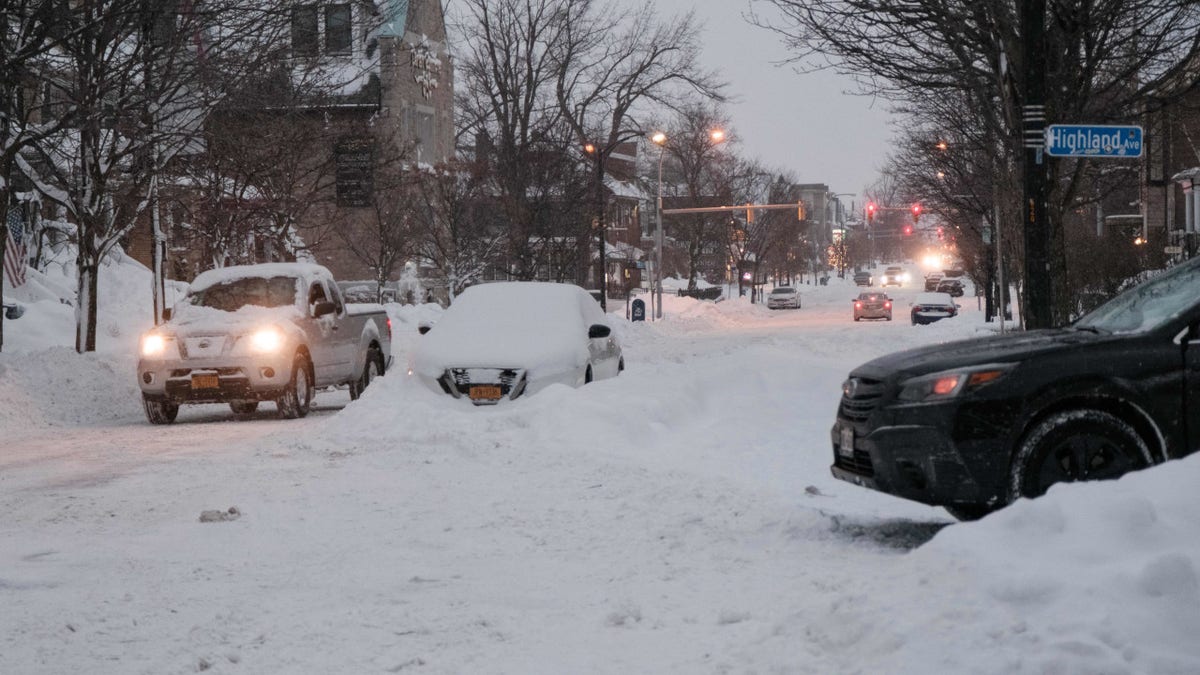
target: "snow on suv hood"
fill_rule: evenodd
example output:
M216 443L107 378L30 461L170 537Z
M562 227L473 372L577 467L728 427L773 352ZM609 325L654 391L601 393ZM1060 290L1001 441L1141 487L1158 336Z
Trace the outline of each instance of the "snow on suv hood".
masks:
M294 326L294 321L303 318L301 311L295 306L269 308L249 305L232 312L212 308L187 305L179 305L176 309L176 314L165 326L180 335L244 334L269 325L286 326Z

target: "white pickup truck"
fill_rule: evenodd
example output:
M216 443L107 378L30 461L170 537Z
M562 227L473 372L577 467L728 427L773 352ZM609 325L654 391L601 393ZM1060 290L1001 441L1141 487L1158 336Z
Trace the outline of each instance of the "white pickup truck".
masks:
M353 401L373 378L384 373L391 363L391 324L381 304L347 304L328 270L319 265L303 263L271 263L210 270L197 276L184 299L167 316L168 320L142 336L137 373L147 419L154 424L173 423L181 403L226 403L239 415L254 413L260 401L274 401L282 419L306 416L316 388L347 385Z

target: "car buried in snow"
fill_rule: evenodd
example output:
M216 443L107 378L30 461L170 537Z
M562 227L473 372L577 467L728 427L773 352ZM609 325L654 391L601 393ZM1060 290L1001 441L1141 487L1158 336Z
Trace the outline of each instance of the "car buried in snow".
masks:
M767 296L767 305L768 309L785 309L783 308L797 309L801 309L801 296L799 292L796 288L789 286L780 286L773 289Z
M1178 266L1118 296L1063 329L1024 332L935 345L891 354L856 367L845 382L831 435L835 478L923 503L943 506L959 519L979 517L1016 500L1040 496L1058 482L1109 479L1191 453L1200 446L1200 288L1200 258Z
M536 392L554 383L577 387L590 382L619 375L625 364L621 347L598 303L585 289L569 284L534 282L503 282L477 285L464 291L434 325L420 327L422 334L412 354L409 372L432 390L479 405L490 405Z
M347 304L328 270L318 265L302 263L271 263L258 265L236 266L200 273L192 283L185 298L169 313L168 320L142 337L137 373L147 419L156 425L174 422L181 403L228 403L235 414L252 414L261 401L275 401L280 418L305 417L317 387L348 386L351 399L356 399L374 377L384 374L391 360L391 326L385 311L379 304Z

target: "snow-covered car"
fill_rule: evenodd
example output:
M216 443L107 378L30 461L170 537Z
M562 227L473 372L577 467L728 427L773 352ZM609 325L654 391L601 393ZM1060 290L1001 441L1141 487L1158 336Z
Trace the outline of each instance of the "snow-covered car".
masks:
M913 325L933 323L942 319L957 316L959 307L948 293L924 292L917 295L912 303L911 320Z
M937 287L943 278L943 275L939 273L932 273L925 276L924 281L924 291L933 292L937 291Z
M464 291L433 326L424 330L411 356L410 373L431 389L481 406L534 393L555 382L576 387L592 381L615 376L625 368L622 349L598 303L582 288L568 284L532 282L506 282L477 285Z
M236 414L253 413L261 401L275 401L280 417L295 418L307 415L316 387L347 385L354 400L373 378L384 373L391 360L391 326L383 307L377 304L347 304L328 270L318 265L302 263L273 263L230 267L201 273L192 283L184 300L170 312L169 320L142 336L137 373L147 419L153 424L173 423L181 403L227 403Z
M801 297L799 292L796 288L788 286L775 287L768 295L767 300L767 305L768 309L779 309L788 308L797 309L801 308Z
M958 279L944 278L937 283L936 292L946 293L954 297L962 297L965 293L962 281Z
M855 322L865 318L870 319L877 319L881 318L892 321L892 300L884 293L863 292L852 301L854 305L853 314Z

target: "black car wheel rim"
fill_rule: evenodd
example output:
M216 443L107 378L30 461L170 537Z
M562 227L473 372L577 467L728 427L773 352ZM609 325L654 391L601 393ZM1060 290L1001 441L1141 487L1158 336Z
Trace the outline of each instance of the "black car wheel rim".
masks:
M1123 445L1105 436L1089 434L1070 436L1051 447L1045 455L1037 472L1032 476L1034 484L1030 486L1034 495L1042 495L1054 483L1113 479L1139 467Z

